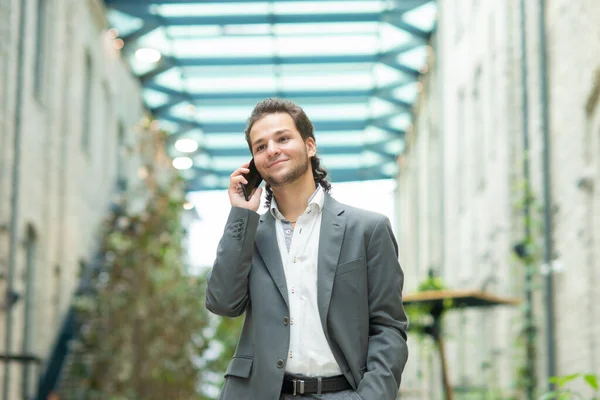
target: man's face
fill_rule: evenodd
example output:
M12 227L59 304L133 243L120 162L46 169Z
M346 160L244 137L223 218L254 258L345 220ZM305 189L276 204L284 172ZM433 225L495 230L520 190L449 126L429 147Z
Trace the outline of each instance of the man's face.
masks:
M255 122L250 132L251 147L257 169L265 181L273 187L281 186L295 181L306 174L312 175L310 164L310 157L315 156L316 150L314 139L309 138L304 142L295 125L293 118L288 113L276 113L267 115Z

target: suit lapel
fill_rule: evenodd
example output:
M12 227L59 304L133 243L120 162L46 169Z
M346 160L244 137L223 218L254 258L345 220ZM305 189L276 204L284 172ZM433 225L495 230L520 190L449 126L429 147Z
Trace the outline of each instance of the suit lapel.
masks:
M345 218L343 215L344 210L340 204L328 195L326 195L323 209L320 233L318 255L318 278L317 283L318 301L318 305L321 321L325 334L328 336L327 324L326 323L332 292L332 288L341 250L345 229Z
M273 280L278 288L286 304L289 309L288 293L285 276L282 263L281 256L277 241L275 220L271 214L268 212L261 216L255 239L257 247Z

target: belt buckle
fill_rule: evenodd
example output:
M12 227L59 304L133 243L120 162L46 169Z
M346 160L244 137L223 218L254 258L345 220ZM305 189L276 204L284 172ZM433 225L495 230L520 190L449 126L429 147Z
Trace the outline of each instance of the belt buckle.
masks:
M294 379L292 380L293 386L293 396L299 395L303 395L304 394L305 386L304 387L305 381L303 380L298 379Z

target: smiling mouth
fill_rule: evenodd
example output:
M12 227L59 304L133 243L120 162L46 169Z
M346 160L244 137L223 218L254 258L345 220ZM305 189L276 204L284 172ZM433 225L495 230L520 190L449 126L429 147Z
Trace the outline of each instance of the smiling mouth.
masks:
M271 164L270 164L268 168L270 168L279 164L288 160L279 160L275 162Z

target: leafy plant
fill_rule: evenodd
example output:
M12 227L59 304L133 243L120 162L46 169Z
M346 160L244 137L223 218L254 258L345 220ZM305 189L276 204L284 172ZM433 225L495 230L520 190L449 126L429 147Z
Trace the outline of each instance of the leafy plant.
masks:
M556 390L546 393L539 400L549 400L554 399L558 400L585 399L581 394L566 387L566 385L576 380L583 379L588 387L592 389L594 396L588 400L596 400L600 399L600 387L598 375L588 374L576 373L568 375L550 378L550 382L556 385Z
M164 153L166 135L153 128L151 121L147 119L138 131L138 156L142 162L141 185L132 190L132 197L124 198L118 211L111 214L104 222L100 252L101 267L94 279L92 293L80 297L76 302L83 325L79 339L72 348L72 361L68 374L69 385L63 385L64 398L129 400L202 399L197 390L201 382L201 358L209 344L201 334L207 326L207 316L204 307L204 281L188 276L185 271L183 242L184 232L181 222L184 199L182 181Z
M412 333L425 334L433 322L431 314L434 307L433 303L421 302L420 303L410 304L405 306L405 309L410 322L409 328ZM446 286L442 278L439 277L430 272L427 278L420 283L417 288L417 292L432 291L438 291L446 289ZM443 301L443 308L446 310L452 307L453 303L451 299L447 299Z

